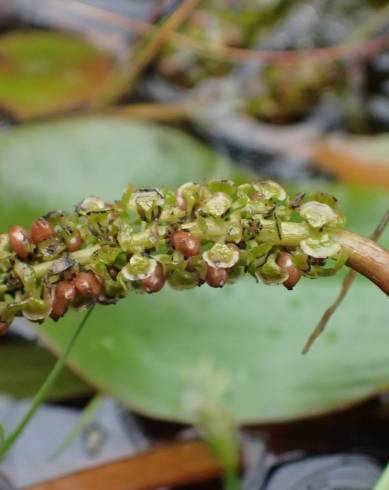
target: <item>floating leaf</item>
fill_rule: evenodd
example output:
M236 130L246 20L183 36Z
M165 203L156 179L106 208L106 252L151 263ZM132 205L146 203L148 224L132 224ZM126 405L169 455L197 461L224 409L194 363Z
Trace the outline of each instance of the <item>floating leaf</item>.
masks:
M195 420L185 401L193 386L191 372L204 361L223 377L226 387L219 396L220 402L239 422L263 422L289 420L339 409L389 388L389 310L386 296L363 277L359 278L327 331L308 356L300 356L302 346L324 307L331 302L341 280L341 276L315 280L302 279L292 292L280 287L267 287L249 277L222 289L199 288L194 290L177 291L167 287L155 295L132 295L114 306L97 307L88 327L81 336L70 357L70 365L85 378L137 410L159 418L174 420ZM236 170L191 138L175 130L101 117L27 126L13 130L0 138L0 205L2 229L14 223L28 226L31 219L55 207L69 208L90 194L109 200L118 197L127 183L140 187L169 185L174 188L185 182L197 182L218 177L235 178ZM369 235L387 207L387 193L362 188L328 187L327 191L338 197L352 230ZM78 313L70 313L57 324L50 321L39 328L40 334L48 340L53 350L59 352L68 343L77 322ZM389 233L385 232L381 242L389 245ZM319 188L327 187L321 182Z
M0 109L17 119L30 119L65 110L69 110L88 105L93 99L96 92L107 79L108 75L113 72L113 61L111 57L94 46L78 37L58 32L33 30L9 32L0 36Z

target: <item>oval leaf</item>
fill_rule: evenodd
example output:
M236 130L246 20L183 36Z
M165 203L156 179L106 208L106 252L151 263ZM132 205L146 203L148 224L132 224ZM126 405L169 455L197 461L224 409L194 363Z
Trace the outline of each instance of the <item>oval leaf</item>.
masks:
M204 378L226 407L241 422L263 422L288 420L338 409L381 391L389 386L389 311L386 297L364 278L359 278L326 332L308 356L300 356L301 348L323 310L336 296L341 280L340 276L312 281L304 278L291 293L280 286L264 286L249 278L220 290L206 287L178 292L168 288L155 295L133 295L113 306L97 307L70 357L70 365L86 379L141 412L164 419L184 421L191 420L193 411L188 402L197 388L200 372L217 372L216 379ZM13 130L0 138L0 202L2 230L12 223L28 225L31 219L55 207L69 208L87 195L97 195L108 200L120 196L124 186L129 183L135 186L177 186L185 182L221 177L234 178L235 170L191 138L177 131L148 124L138 124L102 117L37 125ZM326 187L323 183L320 188L337 196L348 218L348 227L368 235L387 207L387 194L360 188ZM73 312L57 324L48 322L38 330L55 351L60 351L70 338L79 316ZM382 241L388 244L389 236L387 232Z

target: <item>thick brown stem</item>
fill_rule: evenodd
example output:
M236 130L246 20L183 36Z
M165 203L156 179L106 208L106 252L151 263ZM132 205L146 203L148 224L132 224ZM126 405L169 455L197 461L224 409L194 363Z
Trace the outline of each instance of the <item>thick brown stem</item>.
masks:
M347 252L349 257L347 263L348 266L365 276L372 281L389 296L389 251L383 248L373 241L352 232L345 230L339 230L334 237L342 246Z

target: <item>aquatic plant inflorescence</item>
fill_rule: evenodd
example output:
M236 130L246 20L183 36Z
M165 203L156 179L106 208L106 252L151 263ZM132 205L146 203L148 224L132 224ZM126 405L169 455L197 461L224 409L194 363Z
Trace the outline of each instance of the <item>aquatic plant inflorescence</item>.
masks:
M204 184L186 183L175 192L167 189L134 189L128 186L121 199L112 204L95 197L89 197L79 204L72 213L54 211L34 221L29 231L17 225L11 227L7 233L0 235L0 330L5 331L15 316L23 316L34 322L41 322L50 316L57 321L71 306L76 308L94 303L111 304L123 297L130 291L152 293L161 290L166 281L174 289L187 289L207 283L210 287L220 287L234 282L246 273L267 284L283 284L291 290L302 275L310 277L332 274L347 261L347 255L341 244L333 238L338 230L344 225L344 218L334 197L321 192L306 196L300 192L292 200L277 182L267 181L238 185L231 181L223 180Z

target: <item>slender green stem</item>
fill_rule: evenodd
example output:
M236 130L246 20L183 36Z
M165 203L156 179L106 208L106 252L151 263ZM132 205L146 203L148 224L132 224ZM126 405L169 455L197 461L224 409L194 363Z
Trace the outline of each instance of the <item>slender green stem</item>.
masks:
M389 463L388 465L381 476L381 477L375 486L373 490L388 490L389 488Z
M84 428L88 425L96 411L99 407L103 399L102 394L98 394L93 397L84 409L81 415L72 429L57 449L53 453L47 460L51 462L60 456L64 451L77 437Z
M74 333L62 356L58 359L54 367L35 396L29 409L17 426L5 439L0 447L0 458L4 457L5 455L14 444L46 398L51 388L58 378L73 347L77 339L93 310L94 306L91 306L85 314Z

